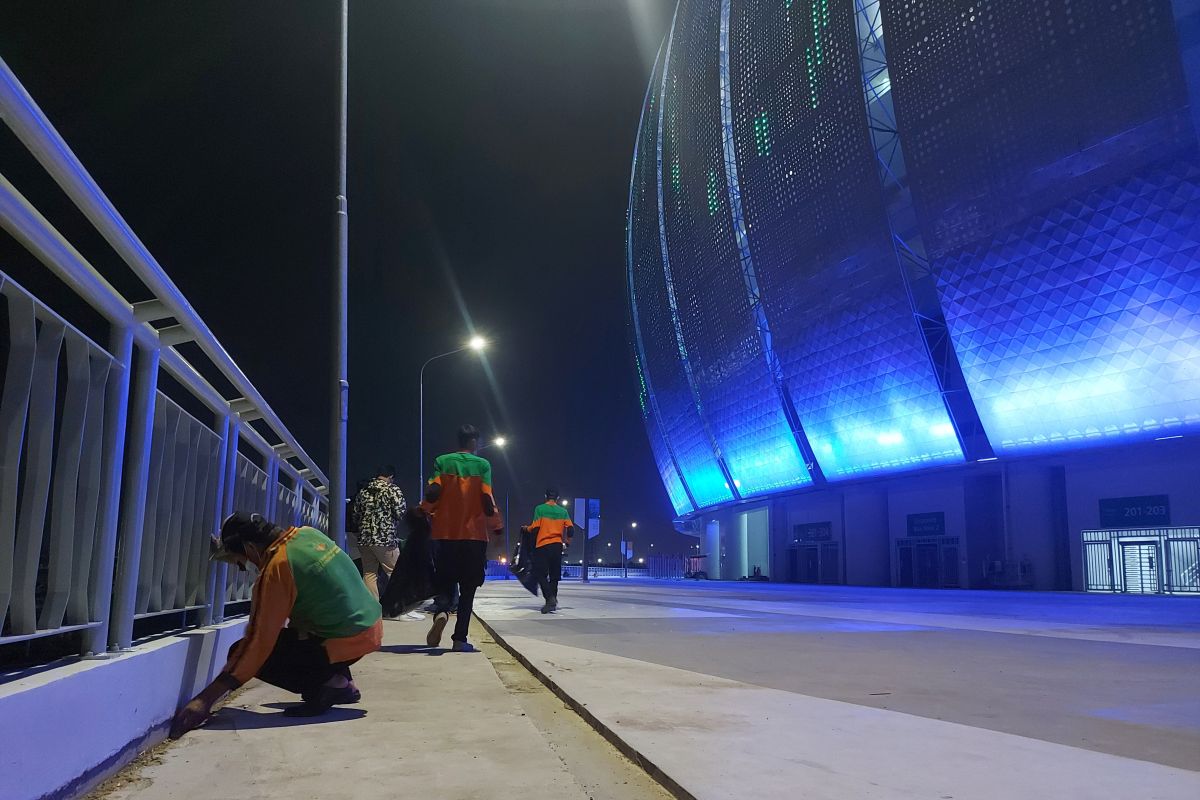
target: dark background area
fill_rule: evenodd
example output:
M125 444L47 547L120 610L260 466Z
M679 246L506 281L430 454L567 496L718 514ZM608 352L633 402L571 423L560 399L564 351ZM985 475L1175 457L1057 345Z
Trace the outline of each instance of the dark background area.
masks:
M382 462L395 463L398 483L412 496L417 482L417 372L425 358L459 347L475 331L494 342L484 361L467 352L433 363L426 372L426 461L452 446L455 428L468 421L511 440L506 450L488 449L499 497L510 499L515 529L551 482L566 495L602 498L605 540L616 540L621 525L638 519L638 541L682 552L686 542L671 531L671 511L643 434L626 328L624 230L633 142L648 75L674 6L666 0L498 0L407 2L352 0L350 18L350 487ZM328 464L330 302L336 157L337 4L333 0L9 2L0 11L0 53L224 345L318 463ZM3 171L131 301L147 294L6 128L0 132ZM88 313L7 236L0 236L0 266L86 330Z

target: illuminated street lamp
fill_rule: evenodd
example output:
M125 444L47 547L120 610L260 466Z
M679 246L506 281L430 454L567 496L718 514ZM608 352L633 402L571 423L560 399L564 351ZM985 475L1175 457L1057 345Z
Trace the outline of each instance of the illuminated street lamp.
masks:
M419 452L420 466L418 486L418 497L424 490L424 469L425 465L424 454L424 401L423 378L425 368L431 363L436 360L469 350L479 353L483 352L489 344L487 340L480 336L474 335L465 346L433 356L424 362L419 371Z
M628 578L627 561L627 549L626 545L628 540L625 534L625 529L622 529L621 553L622 561L623 577ZM633 529L637 529L637 521L630 522L629 528Z

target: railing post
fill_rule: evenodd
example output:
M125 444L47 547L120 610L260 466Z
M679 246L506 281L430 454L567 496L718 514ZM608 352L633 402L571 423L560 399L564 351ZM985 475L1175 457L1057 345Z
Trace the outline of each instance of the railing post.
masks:
M223 492L219 500L219 516L222 520L233 512L236 487L236 472L239 435L241 422L235 417L229 417L226 432L226 458L224 464L224 477L222 483ZM213 623L223 622L227 588L228 564L219 562L216 571L216 590L213 600Z
M224 518L223 510L227 472L226 466L230 457L230 432L232 427L229 414L217 413L214 425L221 438L217 462L216 489L214 493L214 529L209 533L218 535L220 525ZM215 609L219 594L223 602L224 582L223 562L209 561L207 602L202 618L202 625L211 625L216 620Z
M269 455L266 466L266 478L267 484L265 518L280 525L278 518L279 498L279 460L277 456Z
M106 652L110 632L114 567L122 492L122 479L132 363L134 335L131 326L112 329L110 348L114 363L105 392L103 460L101 470L101 522L89 583L89 604L91 620L101 624L86 631L83 649L86 656L94 656Z
M114 618L110 624L109 648L115 650L127 649L131 646L142 545L149 465L153 434L160 352L158 348L139 348L137 370L130 413L133 421L124 473L124 484L119 547L117 556L113 608Z

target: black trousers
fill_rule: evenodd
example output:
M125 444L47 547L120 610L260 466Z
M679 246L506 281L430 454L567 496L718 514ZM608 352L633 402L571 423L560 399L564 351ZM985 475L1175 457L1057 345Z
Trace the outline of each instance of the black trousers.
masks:
M483 584L485 576L487 542L472 540L436 540L434 544L434 562L436 595L435 602L435 613L449 612L453 606L453 595L457 587L458 596L455 626L452 641L466 642L476 591Z
M290 692L303 695L322 686L335 675L341 674L348 680L352 679L350 667L355 661L335 663L330 662L322 640L314 637L302 638L295 629L286 628L281 631L273 651L255 676L261 680ZM240 640L230 648L231 655L241 644Z
M556 600L558 584L562 574L562 558L564 547L562 543L554 543L535 548L533 555L533 572L543 596L547 601Z

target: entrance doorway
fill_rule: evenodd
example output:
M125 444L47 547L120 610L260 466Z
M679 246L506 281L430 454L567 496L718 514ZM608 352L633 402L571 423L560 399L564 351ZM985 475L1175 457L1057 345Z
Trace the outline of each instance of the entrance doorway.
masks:
M959 574L959 538L948 536L935 537L907 538L897 542L896 575L896 585L902 587L931 588L955 588L961 585Z
M1121 542L1122 565L1124 580L1124 591L1130 593L1159 593L1158 569L1160 561L1157 542Z
M824 543L801 544L791 549L791 572L793 582L816 584L841 584L841 563L840 544L836 542L822 542Z

